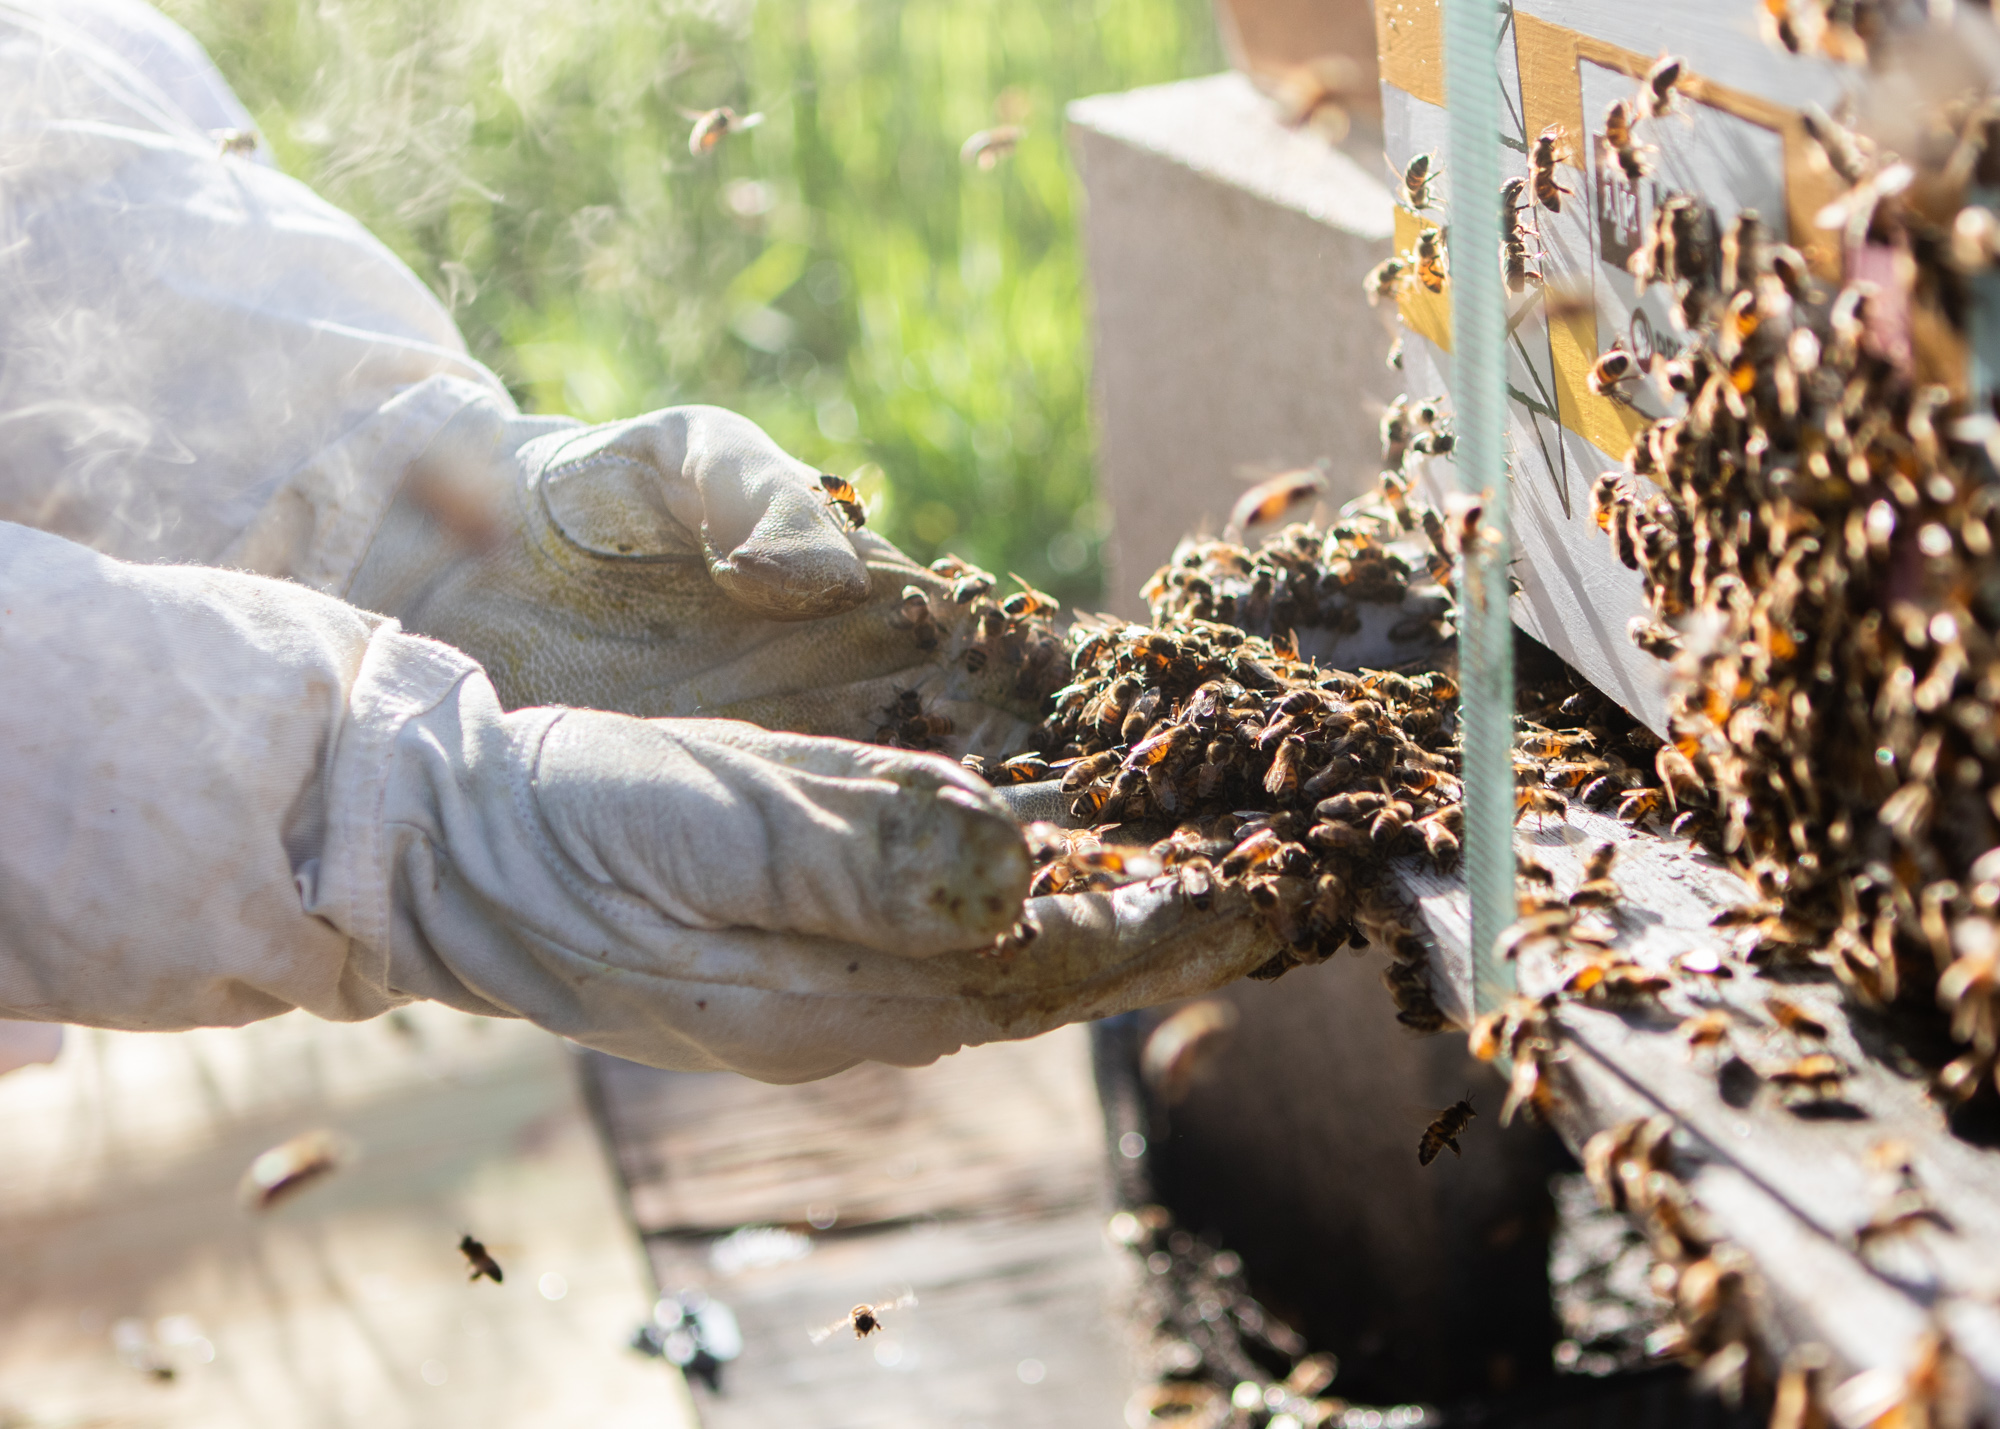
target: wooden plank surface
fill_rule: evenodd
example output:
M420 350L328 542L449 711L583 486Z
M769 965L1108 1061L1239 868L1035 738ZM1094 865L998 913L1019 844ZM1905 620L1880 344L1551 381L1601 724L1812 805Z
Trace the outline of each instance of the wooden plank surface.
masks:
M1121 1288L1128 1264L1106 1249L1102 1208L1089 1206L1033 1217L988 1215L920 1221L853 1234L816 1237L813 1252L803 1260L729 1276L716 1275L703 1240L652 1240L654 1263L663 1288L701 1285L733 1308L744 1332L743 1356L726 1368L719 1397L697 1391L705 1429L911 1429L1034 1426L1038 1429L1114 1429L1128 1392ZM886 1295L908 1286L918 1295L914 1307L888 1315L885 1329L862 1342L844 1331L815 1346L807 1331L843 1314L856 1300Z
M241 1029L154 1036L73 1029L59 1061L0 1078L0 1424L20 1429L118 1425L168 1429L508 1426L688 1426L695 1421L679 1376L625 1348L652 1301L645 1262L620 1214L615 1185L582 1102L568 1047L537 1028L419 1006L376 1024L330 1025L299 1014ZM351 1165L260 1219L239 1208L236 1183L258 1152L315 1126L336 1130L358 1148ZM455 1242L468 1230L482 1237L507 1271L504 1283L470 1285ZM122 1325L176 1370L170 1382L122 1359L113 1340Z
M1917 1069L1869 1025L1851 1019L1835 984L1807 969L1778 978L1757 976L1729 934L1710 926L1715 912L1751 898L1751 889L1684 841L1660 838L1578 807L1565 820L1523 824L1516 847L1547 865L1565 895L1581 881L1584 855L1602 841L1619 845L1613 876L1621 893L1617 945L1632 961L1678 974L1670 991L1637 1006L1614 1010L1565 1001L1556 1019L1563 1055L1558 1127L1574 1147L1601 1129L1662 1112L1674 1118L1686 1183L1728 1239L1755 1257L1768 1294L1769 1331L1779 1350L1811 1338L1829 1345L1846 1373L1906 1371L1935 1313L1993 1393L2000 1379L2000 1152L1955 1137ZM1433 965L1439 1001L1463 1022L1470 1002L1469 914L1462 882L1408 865L1398 875L1438 950ZM1889 1142L1896 1142L1945 1220L1863 1247L1857 1234L1883 1207L1895 1188L1879 1163ZM1829 1050L1852 1070L1836 1101L1788 1105L1767 1077L1799 1056ZM1538 997L1556 988L1574 964L1531 952L1518 969L1522 992ZM1692 1050L1679 1030L1684 1018L1713 1009L1730 1018L1728 1041L1720 1049ZM1781 1030L1765 1004L1776 993L1828 1027L1825 1041ZM1727 976L1689 975L1693 967L1719 966Z
M1002 1209L1014 1214L1055 1211L1098 1200L1102 1185L1100 1123L1080 1032L1069 1030L1031 1041L972 1048L919 1070L865 1064L820 1082L777 1088L727 1074L663 1072L608 1058L598 1059L610 1129L637 1223L644 1233L719 1233L746 1223L858 1225Z
M1109 1208L1103 1136L1084 1029L1073 1026L1030 1041L969 1049L923 1069L863 1066L816 1084L774 1088L724 1074L667 1073L594 1057L602 1114L662 1292L702 1291L729 1306L742 1325L743 1355L724 1369L720 1396L697 1390L701 1421L711 1429L785 1424L791 1429L901 1429L905 1426L1015 1424L1084 1429L1115 1425L1132 1386L1113 1303L1127 1267L1101 1234ZM786 1226L805 1253L777 1263L746 1267L714 1254L718 1242L738 1226ZM808 1329L907 1289L919 1303L888 1318L888 1330L862 1343L846 1332L814 1346Z

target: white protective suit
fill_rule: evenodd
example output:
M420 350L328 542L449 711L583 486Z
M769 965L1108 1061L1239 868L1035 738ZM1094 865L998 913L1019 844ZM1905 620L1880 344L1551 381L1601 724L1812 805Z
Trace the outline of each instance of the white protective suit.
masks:
M887 619L905 585L943 586L875 537L842 530L806 469L732 414L691 407L596 429L520 415L425 286L354 221L256 158L222 152L212 131L251 123L196 43L138 0L0 1L0 1017L153 1029L238 1024L301 1006L329 1019L367 1018L416 997L535 1021L590 1045L656 1064L803 1080L867 1059L901 1063L1204 989L1264 962L1273 946L1242 921L1211 929L1157 892L1035 901L1042 936L1008 958L989 951L1019 913L1027 869L1019 835L991 791L948 761L815 736L867 734L895 692L914 687L976 747L1002 744L1032 712L917 646ZM792 735L725 720L635 717L741 715Z

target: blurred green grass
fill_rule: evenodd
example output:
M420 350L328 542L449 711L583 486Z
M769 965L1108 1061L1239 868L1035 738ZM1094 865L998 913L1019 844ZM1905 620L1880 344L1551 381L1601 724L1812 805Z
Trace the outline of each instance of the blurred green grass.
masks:
M1207 0L578 0L563 7L520 0L162 0L162 7L202 40L255 116L280 165L363 219L448 302L474 352L502 375L525 408L603 421L685 401L715 402L747 413L804 460L856 478L878 527L925 561L946 548L1079 601L1098 595L1102 508L1095 498L1084 280L1062 106L1073 97L1209 72L1221 65ZM768 116L700 160L688 154L689 115L722 103ZM970 133L1013 120L1029 131L1014 155L989 172L960 164L958 147Z

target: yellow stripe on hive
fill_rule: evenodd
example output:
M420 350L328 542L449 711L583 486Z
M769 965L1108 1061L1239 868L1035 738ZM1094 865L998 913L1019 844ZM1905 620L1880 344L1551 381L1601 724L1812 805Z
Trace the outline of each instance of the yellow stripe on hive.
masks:
M1381 79L1421 100L1441 108L1445 106L1440 0L1376 0L1375 11Z

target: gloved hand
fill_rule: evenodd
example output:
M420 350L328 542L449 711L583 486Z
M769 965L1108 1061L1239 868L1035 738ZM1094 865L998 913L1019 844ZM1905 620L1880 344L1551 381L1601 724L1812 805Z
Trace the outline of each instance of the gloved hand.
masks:
M485 682L472 679L398 736L385 808L394 874L391 977L398 988L473 1009L525 1010L544 1026L627 1058L681 1067L725 1066L773 1081L807 1080L867 1059L917 1065L971 1043L1014 1037L1211 988L1264 962L1275 948L1255 920L1203 918L1163 889L1033 901L1031 941L995 948L1020 914L1029 868L1021 836L993 794L948 760L708 719L643 721L608 713L531 708L503 714Z
M485 665L506 707L562 703L650 716L729 716L776 728L878 740L900 695L913 689L922 712L950 722L941 744L952 753L1015 751L1038 715L1037 698L1063 680L1050 648L1043 682L1023 681L1019 650L968 652L980 640L966 606L952 598L954 581L917 565L872 532L848 529L812 469L786 454L753 422L715 407L684 407L590 429L511 415L493 402L473 402L413 468L347 591L349 599L468 652ZM921 589L927 609L912 620L904 592Z
M154 1030L243 1023L299 1007L339 1020L374 1016L416 996L534 1021L587 1044L662 1066L736 1069L773 1080L804 1080L868 1059L914 1065L955 1049L1205 990L1259 965L1274 949L1258 922L1195 912L1162 888L1035 901L1041 936L1006 954L991 945L1016 919L1028 867L1020 835L989 791L947 760L716 721L659 721L543 707L504 712L487 677L463 655L297 585L202 567L122 564L47 534L0 522L0 659L10 698L0 702L0 803L10 822L0 846L0 1016Z

